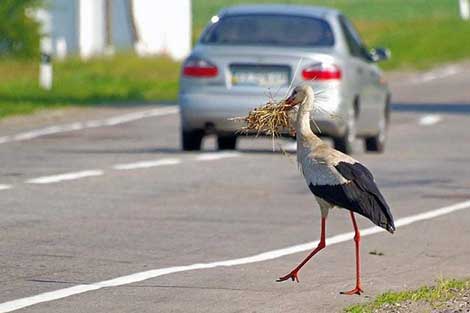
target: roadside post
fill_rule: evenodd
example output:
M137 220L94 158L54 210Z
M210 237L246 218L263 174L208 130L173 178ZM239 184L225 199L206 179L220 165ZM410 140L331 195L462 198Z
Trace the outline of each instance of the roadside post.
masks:
M470 5L469 0L459 0L459 5L461 18L464 20L469 20L470 18Z
M39 86L46 90L50 90L52 87L53 75L52 62L52 55L53 49L51 33L52 31L52 19L50 14L47 10L43 9L38 9L35 13L36 19L40 22L41 26L40 53L39 80Z
M50 90L52 87L53 78L52 59L52 39L48 36L46 36L41 39L40 66L39 75L39 83L40 87L46 90Z

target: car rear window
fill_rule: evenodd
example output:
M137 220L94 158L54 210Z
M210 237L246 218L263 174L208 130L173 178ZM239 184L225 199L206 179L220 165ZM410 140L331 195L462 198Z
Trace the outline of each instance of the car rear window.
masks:
M329 23L320 18L282 15L234 15L224 17L209 27L201 38L201 42L205 44L230 45L260 45L283 46L324 47L332 46L334 43L334 37Z

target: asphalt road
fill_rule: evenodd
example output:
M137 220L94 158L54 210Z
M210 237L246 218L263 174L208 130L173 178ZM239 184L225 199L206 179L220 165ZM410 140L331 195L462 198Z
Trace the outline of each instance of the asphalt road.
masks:
M51 120L35 117L0 123L1 136L9 136L0 146L0 290L0 313L29 304L22 312L335 312L350 304L364 301L381 292L415 287L443 277L470 277L470 204L464 204L461 210L399 227L395 235L382 232L363 237L362 243L364 296L341 296L338 291L354 288L354 246L352 241L341 240L322 251L300 273L300 283L276 283L274 279L285 274L304 257L307 251L276 257L272 252L266 260L241 258L317 240L319 236L319 210L297 169L294 157L272 152L270 139L242 139L240 154L182 153L179 148L179 123L177 114L169 113L106 126L104 121L111 116L151 110L156 107L129 107L105 110L89 111L84 115L65 113L52 122L57 124L102 119L101 125L82 123L80 129L38 136L24 141L14 135L52 124ZM424 74L390 74L394 97L394 109L388 148L384 155L364 154L359 143L355 156L372 170L397 219L408 217L470 200L470 89L468 85L470 66L463 64L454 71L440 71ZM352 231L349 215L343 210L333 210L328 220L327 232L330 237ZM100 282L140 272L143 276L136 275L125 277L111 287ZM358 219L363 230L373 226L362 217ZM207 150L214 150L214 140L210 139L204 144ZM219 265L210 262L233 260ZM189 269L174 267L192 265ZM372 255L373 250L384 255Z

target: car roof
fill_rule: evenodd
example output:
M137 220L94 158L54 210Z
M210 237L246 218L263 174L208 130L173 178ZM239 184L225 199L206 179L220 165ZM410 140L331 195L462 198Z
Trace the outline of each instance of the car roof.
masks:
M266 4L262 4L258 5L242 5L234 6L223 9L219 12L219 16L230 15L258 14L271 14L294 15L306 16L319 17L324 17L330 15L338 15L341 13L335 9L317 6L288 5Z

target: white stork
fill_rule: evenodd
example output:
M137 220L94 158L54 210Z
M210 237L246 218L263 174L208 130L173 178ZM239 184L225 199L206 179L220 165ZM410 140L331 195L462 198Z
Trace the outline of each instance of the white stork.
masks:
M375 224L385 229L391 233L395 231L394 221L390 209L378 188L370 171L364 166L353 158L330 147L312 132L310 122L311 113L314 108L314 92L310 86L297 86L285 103L293 107L299 105L296 121L297 147L297 159L304 177L309 188L316 198L321 210L321 234L318 246L295 268L288 274L278 279L278 281L284 281L290 279L298 281L298 272L314 255L325 247L325 234L326 220L329 210L336 206L349 210L355 233L354 237L356 253L356 288L341 294L358 294L362 292L360 276L360 253L359 249L360 239L360 233L355 218L354 212L365 216Z

